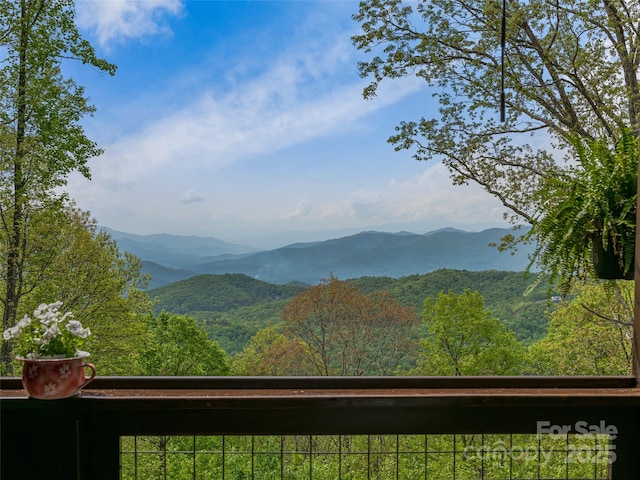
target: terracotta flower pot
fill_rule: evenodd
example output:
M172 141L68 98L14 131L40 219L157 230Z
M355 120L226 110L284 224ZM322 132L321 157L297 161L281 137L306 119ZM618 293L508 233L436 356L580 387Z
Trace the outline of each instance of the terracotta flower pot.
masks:
M18 358L24 363L23 368L22 381L23 385L30 397L38 399L59 399L71 397L79 394L80 390L93 380L96 375L96 367L90 363L84 363L84 356L75 358L45 359L36 359ZM90 377L86 378L85 373L85 368L91 368Z

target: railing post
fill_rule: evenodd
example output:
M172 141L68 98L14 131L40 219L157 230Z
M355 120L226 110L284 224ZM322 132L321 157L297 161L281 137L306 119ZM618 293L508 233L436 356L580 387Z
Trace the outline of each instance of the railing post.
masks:
M640 449L639 429L636 427L634 431L630 434L621 434L610 444L615 447L612 451L615 456L610 459L615 460L610 463L609 474L609 480L636 480L640 479L640 463L638 460L638 453Z
M80 448L79 421L75 413L63 408L43 408L39 411L21 410L2 414L2 453L0 477L4 479L24 479L81 480L80 465Z
M80 431L80 480L108 480L120 478L120 437L112 432L110 433L105 433L104 429L98 430L92 425L90 421L81 422Z
M640 225L640 195L637 196L636 215L635 253L634 274L634 310L633 333L632 371L636 381L636 386L640 385L640 230L637 225ZM638 167L637 192L640 192L640 159L639 157ZM640 134L637 134L636 137L640 144Z

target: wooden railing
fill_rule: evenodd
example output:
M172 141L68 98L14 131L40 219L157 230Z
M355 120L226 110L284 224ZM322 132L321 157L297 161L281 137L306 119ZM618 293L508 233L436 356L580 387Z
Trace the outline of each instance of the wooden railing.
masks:
M610 442L615 455L609 474L614 480L640 480L640 390L634 377L209 377L98 377L79 397L54 401L28 400L18 378L0 378L1 438L1 479L119 479L119 442L121 436L141 435L348 434L540 433L540 428L562 427L571 430L607 428L615 433Z

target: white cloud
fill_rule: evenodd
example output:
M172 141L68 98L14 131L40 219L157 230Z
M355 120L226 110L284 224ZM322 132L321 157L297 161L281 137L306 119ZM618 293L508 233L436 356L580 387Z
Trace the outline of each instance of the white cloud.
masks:
M98 42L101 46L105 47L112 42L122 42L128 39L137 38L151 35L171 33L164 21L165 15L179 15L184 6L181 0L78 0L76 6L78 26L94 31Z
M369 191L360 191L352 194L348 210L349 214L358 219L370 221L379 221L384 220L389 214L387 203L390 197L387 192Z
M403 181L391 180L386 188L374 190L360 190L329 204L325 204L321 214L323 219L346 224L379 224L424 221L442 225L459 224L503 223L502 215L504 209L498 201L477 185L454 186L449 177L449 173L442 164L436 164L424 169L421 174Z
M202 202L206 200L206 195L202 193L196 191L192 189L188 189L181 195L179 199L182 204L198 203Z
M284 52L257 77L242 84L237 84L232 91L221 92L211 85L203 86L202 93L180 109L166 114L163 118L152 118L147 125L110 145L105 145L106 155L93 167L94 177L117 184L132 182L144 175L149 176L171 168L213 170L239 160L256 157L307 141L331 135L346 135L350 129L358 128L358 122L374 111L396 102L421 88L424 82L413 78L396 80L392 88L382 87L374 100L363 100L361 94L364 83L356 78L342 83L332 83L333 88L311 94L323 80L322 72L330 76L336 57L349 57L343 52L350 47L338 40L333 46L320 45L304 48L298 46L289 52Z
M286 220L291 220L309 216L312 211L312 203L307 200L301 200L298 204L296 208L288 212L285 216Z
M463 186L456 186L451 183L450 173L443 164L436 164L424 170L422 174L414 178L402 182L392 181L389 186L392 197L390 204L394 216L400 219L412 220L417 218L450 219L462 223L473 223L489 221L501 221L504 209L498 201L476 184L471 184Z

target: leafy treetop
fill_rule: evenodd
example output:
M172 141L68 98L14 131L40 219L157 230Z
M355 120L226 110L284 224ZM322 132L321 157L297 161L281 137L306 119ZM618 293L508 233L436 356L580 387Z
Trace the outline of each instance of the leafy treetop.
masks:
M630 126L636 135L640 130L640 92L638 74L640 3L620 0L573 0L558 2L535 0L506 2L506 54L505 75L507 114L505 122L500 122L497 115L501 78L501 2L494 0L420 0L414 3L395 0L363 0L355 17L363 32L353 37L354 44L369 56L358 65L361 75L371 80L364 92L364 97L372 97L383 80L412 76L423 78L439 105L437 117L403 121L389 140L399 149L413 149L415 159L441 161L449 168L454 184L477 183L503 203L514 222L531 222L535 203L532 198L546 178L557 175L564 169L556 157L561 149L571 150L571 139L576 136L587 139L606 138L612 143L623 126Z

